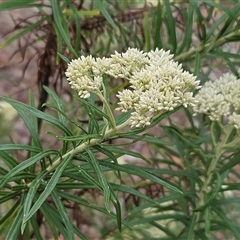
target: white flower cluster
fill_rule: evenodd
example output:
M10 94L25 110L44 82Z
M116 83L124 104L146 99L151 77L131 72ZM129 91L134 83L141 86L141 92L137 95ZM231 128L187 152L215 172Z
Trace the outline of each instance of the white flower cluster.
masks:
M197 101L196 105L194 107L194 111L198 113L202 113L207 114L212 121L216 121L221 122L223 118L227 119L229 124L233 124L235 128L239 129L240 127L240 80L233 75L228 73L229 74L225 74L217 80L207 82L198 93L195 97Z
M137 127L148 125L150 125L152 118L157 114L172 110L178 106L182 105L185 107L189 104L194 105L195 101L190 90L197 88L199 83L193 75L188 72L182 70L182 66L173 60L173 55L170 55L170 51L157 50L146 53L140 52L136 50L127 51L124 55L118 55L117 59L113 58L113 60L110 75L114 77L120 76L112 74L114 71L115 61L122 62L126 65L129 63L129 67L130 71L128 72L127 79L130 84L130 88L122 91L117 94L120 101L118 109L124 112L131 111L131 125ZM137 60L136 66L129 59Z
M118 92L119 104L118 110L125 112L131 111L131 127L139 127L149 125L153 117L157 114L172 110L178 106L183 105L184 107L195 104L195 100L190 91L198 88L199 83L193 75L186 71L182 71L182 66L173 60L173 56L169 51L159 50L152 51L147 53L134 49L129 48L125 53L120 54L116 52L110 58L96 59L89 57L82 57L77 60L73 60L68 66L66 74L72 88L78 91L80 97L87 98L90 96L90 92L95 92L101 88L103 73L115 78L122 78L128 81L130 84L129 88Z
M67 79L72 88L72 89L76 90L81 98L89 98L91 92L96 92L100 90L98 89L101 89L103 78L102 80L102 76L109 66L109 59L105 58L100 59L100 58L95 59L91 56L86 56L88 57L81 56L80 58L73 60L72 61L68 66L66 73Z

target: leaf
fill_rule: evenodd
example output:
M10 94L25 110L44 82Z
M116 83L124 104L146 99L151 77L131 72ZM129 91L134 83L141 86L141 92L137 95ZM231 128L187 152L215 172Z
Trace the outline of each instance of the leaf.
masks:
M23 206L19 206L19 207L16 217L14 219L6 237L5 236L5 240L17 240L20 232L20 227L23 216Z
M171 190L180 193L182 193L182 191L176 187L160 178L148 172L143 170L144 169L137 166L135 166L124 164L125 165L120 165L113 163L102 161L100 162L100 166L101 165L108 167L112 170L116 170L139 176L145 179L145 180L148 179L154 182L158 183Z
M5 164L6 164L6 167L7 165L9 169L11 169L15 167L19 164L19 162L9 154L6 152L2 150L0 152L0 156Z
M104 193L104 203L107 210L108 211L110 212L110 199L111 193L108 182L100 166L98 161L93 154L89 149L85 149L89 157L89 161L98 177L99 183Z
M37 148L39 147L32 146L21 144L1 144L0 147L0 151L18 150L30 151L31 152L38 153L42 151L42 148Z
M19 191L17 192L10 192L6 194L4 194L4 196L0 198L0 204L4 203L5 202L15 198L17 196L21 196L21 192L22 194L21 190L19 193Z
M71 194L70 193L59 190L58 189L58 194L64 199L68 199L66 200L71 201L87 207L91 209L93 209L103 213L111 217L112 218L116 219L116 214L111 211L109 213L105 208L97 206L96 206L87 201L87 200ZM125 226L130 227L127 222L123 219L121 219L121 221Z
M27 212L28 213L32 205L33 200L35 197L39 187L42 182L43 184L44 175L45 177L48 172L45 170L38 174L34 180L32 181L27 194L26 198L24 202L24 214L25 216ZM23 233L27 222L22 222L21 228L21 232Z
M13 218L15 218L14 214L15 214L16 210L17 212L19 208L21 203L21 198L19 198L15 203L13 206L12 205L8 212L4 214L4 215L0 220L0 227L1 225L0 233L0 237L3 233L3 232L8 224L9 223L11 223Z
M58 52L57 53L59 57L60 55L60 57L64 62L68 64L69 62L70 64L70 61L67 57L63 55Z
M121 156L126 155L133 156L133 157L141 159L147 162L150 162L149 159L146 158L141 154L140 153L129 150L124 149L117 147L116 147L112 145L103 144L102 146L103 146L109 150L110 151L114 153L119 153Z
M189 4L189 6L187 10L187 20L185 26L184 39L183 37L182 43L177 52L177 55L183 52L183 50L188 51L190 48L192 42L193 28L193 9L192 4Z
M59 213L62 218L62 220L66 228L67 235L67 239L72 240L74 240L74 232L73 225L66 210L66 209L62 203L58 194L54 189L51 193L54 202L57 208Z
M133 215L142 211L145 209L150 208L159 207L160 204L172 201L176 201L178 199L183 197L185 195L178 193L173 193L167 196L162 197L159 199L154 201L157 203L152 203L152 202L144 204L141 205L135 208L128 213L128 215ZM187 196L187 195L185 192L184 194Z
M11 37L7 39L7 40L0 45L0 49L4 48L9 45L14 41L18 39L27 33L31 32L34 29L38 28L39 24L40 26L41 24L49 19L49 17L44 17L38 21L35 21L37 22L31 24L27 27L26 27L21 31L17 33ZM1 9L1 4L0 6L0 11Z
M67 27L64 28L63 26L65 25L67 26L66 20L62 12L63 12L61 8L57 5L59 5L59 2L54 0L50 0L51 3L54 20L54 22L56 25L56 27L61 36L71 53L76 57L78 57L78 55L75 51L71 44L70 39L70 35L69 31Z
M23 0L19 1L13 0L8 0L8 1L1 3L0 4L0 11L4 11L14 9L26 8L35 7L40 7L43 5L41 4L35 4L36 0Z
M49 95L52 99L54 103L54 106L62 112L64 112L64 108L61 100L54 91L52 91L49 87L45 86L42 87L45 89L45 90ZM66 117L58 112L58 117L61 123L65 125L66 125Z
M73 229L74 227L74 233L82 240L88 240L88 238L84 235L83 234L74 224Z
M49 225L51 230L52 230L52 234L55 240L59 239L59 232L63 235L63 239L68 239L67 237L68 235L61 221L62 220L60 216L58 211L51 206L48 202L43 202L43 204L41 206L40 210Z
M194 228L196 224L197 219L195 214L193 214L191 218L188 227L187 225L186 234L186 239L193 239L194 235Z
M42 235L40 231L39 225L36 218L31 218L30 220L31 224L34 234L34 235L36 239L37 240L43 240Z
M150 34L149 14L148 12L144 12L143 25L144 35L145 47L146 51L150 51L151 49L151 38L150 36L151 32Z
M2 99L10 104L19 112L24 116L24 114L28 113L38 118L40 118L48 122L49 122L58 127L68 135L72 135L72 134L69 129L55 118L48 114L37 109L33 107L20 102L9 98L4 97L0 97L0 99ZM28 118L24 117L24 120L27 121L27 119Z
M101 0L94 0L94 5L98 8L109 23L114 29L115 30L117 30L117 27L113 20L107 11L103 4Z
M136 220L133 220L129 222L129 224L131 227L152 222L163 220L169 220L173 219L174 221L178 221L185 225L186 226L188 225L189 221L188 222L188 217L182 214L174 213L172 214L167 214L155 215L148 217L143 217Z
M165 11L165 13L166 21L165 21L167 28L169 36L168 35L168 40L172 47L173 54L174 53L176 52L177 44L176 33L175 20L172 14L171 5L170 7L170 2L169 0L165 0L164 3L166 13Z
M141 192L134 189L125 185L119 185L114 183L110 183L110 184L113 189L113 190L118 191L119 191L131 194L132 195L138 196L138 197L146 200L155 204L159 204L154 200L153 200L146 195L142 193Z
M78 9L73 5L72 1L68 0L66 0L67 4L69 5L70 9L69 11L71 11L73 15L75 21L74 21L76 29L75 32L76 37L75 40L75 50L77 54L81 48L81 27L80 23L81 21L79 15L87 14L88 12L88 15L90 11L78 11ZM66 10L65 13L66 15ZM91 12L93 12L92 10Z
M160 34L161 29L162 19L162 7L160 1L158 1L157 10L156 14L155 15L156 17L154 31L155 29L154 42L154 49L158 48L159 49L163 48L162 47L161 32Z
M223 221L225 226L234 233L235 236L238 240L240 237L240 232L239 227L240 226L236 227L233 225L232 221L230 221L222 211L215 207L212 207L212 209Z
M58 182L59 178L60 178L62 173L67 166L70 161L71 161L72 157L73 156L69 154L65 159L62 159L62 161L60 165L57 168L48 182L44 190L32 207L29 212L25 212L24 214L23 223L24 223L30 219L41 206L45 201L47 197L51 194L52 191L55 187Z
M65 136L60 136L53 134L55 133L48 132L49 134L54 136L59 139L66 141L85 141L93 139L102 139L103 137L102 135L98 134L87 134L81 135Z
M41 152L30 158L22 162L11 170L4 178L3 181L0 182L0 189L9 181L10 181L12 177L16 176L16 174L32 165L33 164L47 156L49 156L51 154L57 154L59 153L55 150L46 150L42 152Z

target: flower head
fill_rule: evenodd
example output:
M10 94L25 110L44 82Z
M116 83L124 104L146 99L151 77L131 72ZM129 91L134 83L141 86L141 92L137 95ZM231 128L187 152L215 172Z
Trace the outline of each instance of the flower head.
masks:
M108 69L109 65L109 59L105 58L100 59L100 58L95 59L91 55L86 57L82 56L80 58L70 61L72 62L68 64L68 67L66 73L67 79L72 88L73 89L77 91L79 96L82 98L86 98L90 97L90 93L92 92L96 92L101 88L103 79L102 78L102 74Z
M125 53L121 53L116 52L109 58L93 58L92 56L84 57L72 61L68 66L66 75L71 87L77 91L80 97L84 98L88 98L91 92L98 93L102 86L103 74L108 75L114 78L122 78L129 82L129 88L118 92L117 97L119 98L118 109L123 112L131 112L131 117L130 119L132 127L139 127L149 125L153 117L166 111L170 111L181 105L185 107L195 104L195 100L190 91L198 88L199 83L193 75L186 71L183 71L182 66L173 60L173 56L169 51L159 50L151 51L147 53L134 49L129 48Z
M129 89L118 93L118 95L120 101L118 110L124 111L131 111L131 123L132 127L136 126L137 127L149 125L153 117L157 114L172 110L178 106L183 105L184 107L195 104L195 100L190 90L198 88L199 81L196 81L196 77L188 72L182 70L182 66L172 60L173 56L168 52L157 49L146 54L140 53L135 55L143 58L140 65L139 64L128 73L127 78L130 84ZM121 58L123 56L119 55L117 56ZM119 75L114 76L119 78Z
M240 108L240 81L233 75L228 73L224 75L218 79L214 81L210 81L205 84L195 97L197 101L196 105L194 107L194 111L198 113L202 113L207 114L212 121L216 121L220 122L224 116L227 122L233 125L237 128L240 128L240 114L239 116Z

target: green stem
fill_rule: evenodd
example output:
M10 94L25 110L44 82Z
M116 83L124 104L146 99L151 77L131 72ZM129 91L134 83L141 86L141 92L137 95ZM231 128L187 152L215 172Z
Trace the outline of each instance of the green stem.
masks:
M97 95L103 103L104 107L106 110L108 117L109 115L110 120L110 124L111 124L113 129L117 128L116 127L116 124L115 119L113 115L113 113L108 103L105 98L101 93L100 91L95 93L97 94Z
M213 43L213 40L209 43L204 44L187 52L181 54L175 57L175 60L178 61L182 61L188 58L193 55L197 52L201 52L207 49L212 49L224 44L225 43L230 41L228 40L235 37L239 37L240 33L239 29L238 31L232 32L225 36L221 38L220 38Z
M55 170L60 164L63 160L64 159L66 159L69 155L73 155L73 156L79 153L84 151L85 149L95 145L101 144L104 140L113 136L124 128L130 125L130 121L128 118L128 120L121 124L117 126L116 127L106 131L103 137L104 138L98 139L100 138L95 139L95 138L81 144L75 148L72 149L68 152L62 156L57 159L53 164L48 166L46 169L48 173L49 173ZM30 184L29 182L28 187L30 187L31 183Z
M203 181L202 187L201 187L199 195L199 199L196 205L196 209L199 211L195 213L196 215L196 223L194 229L195 231L199 229L199 223L201 219L201 213L205 210L200 208L203 207L206 202L206 198L205 200L206 195L209 191L209 187L211 183L212 178L214 173L215 168L216 169L218 162L223 154L225 148L226 142L228 138L231 133L231 129L229 128L227 132L225 132L224 136L222 139L222 141L218 142L215 141L213 124L215 124L216 123L212 123L211 128L212 139L214 148L214 154L215 156L211 161L207 170L206 176L205 177Z

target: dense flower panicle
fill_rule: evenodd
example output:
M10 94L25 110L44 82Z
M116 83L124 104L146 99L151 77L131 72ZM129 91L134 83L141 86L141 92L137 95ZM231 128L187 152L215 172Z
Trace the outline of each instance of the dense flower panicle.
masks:
M172 110L178 106L182 105L186 107L189 105L194 106L196 101L189 90L197 89L199 84L199 83L193 75L187 72L182 70L182 66L172 60L173 55L170 55L170 51L158 50L149 52L144 58L147 58L146 63L140 70L134 70L128 74L128 79L130 84L130 90L124 92L124 94L120 93L118 95L120 101L118 110L123 111L132 111L131 120L132 127L138 127L150 124L151 119L157 114L163 112ZM129 103L129 99L132 99L132 103Z
M227 122L234 125L235 128L240 128L240 80L233 75L228 73L229 74L225 74L217 80L207 82L198 93L195 97L197 101L196 105L194 107L194 111L198 113L202 113L207 114L212 121L216 121L221 122L223 117L228 120Z
M190 91L198 88L199 83L193 75L186 71L183 71L182 66L173 60L173 56L169 51L159 50L151 51L147 53L134 49L129 48L125 53L121 53L116 52L109 58L96 59L91 56L87 57L82 57L71 62L68 66L66 74L68 80L72 88L76 90L81 97L88 98L91 92L96 92L100 90L102 85L102 74L108 75L114 78L123 78L129 82L129 88L118 92L117 96L119 101L117 110L124 112L131 111L131 127L139 127L149 125L153 117L157 114L172 110L178 106L182 105L186 107L189 105L194 106L196 102Z

